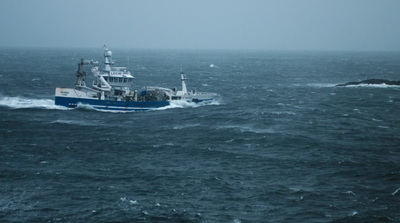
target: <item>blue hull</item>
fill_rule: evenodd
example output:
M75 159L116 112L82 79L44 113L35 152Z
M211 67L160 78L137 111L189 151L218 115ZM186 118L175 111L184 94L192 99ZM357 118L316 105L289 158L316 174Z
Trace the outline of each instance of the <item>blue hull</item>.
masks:
M123 111L137 111L152 110L158 108L164 107L170 105L169 101L151 102L137 102L115 101L108 100L88 99L75 98L65 97L59 97L55 96L55 104L61 106L69 107L70 108L76 108L79 103L81 104L88 105L96 109L102 110Z

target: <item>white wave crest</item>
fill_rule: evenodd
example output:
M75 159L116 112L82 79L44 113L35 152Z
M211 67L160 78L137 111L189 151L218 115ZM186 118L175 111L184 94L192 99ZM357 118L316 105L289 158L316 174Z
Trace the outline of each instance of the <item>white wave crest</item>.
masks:
M51 109L64 110L68 110L68 108L61 106L55 105L55 101L51 99L36 99L20 97L1 97L0 100L0 106L8 107L13 109L34 108Z
M349 85L348 85L344 87L351 88L358 88L362 87L373 88L399 88L400 86L398 85L390 85L383 83L381 84L365 84Z
M337 86L335 85L337 84L327 83L310 83L308 84L307 85L307 86L317 88L329 88Z
M163 107L155 109L156 110L164 110L174 108L196 108L201 106L210 105L220 105L220 103L219 102L214 100L210 101L205 101L198 103L193 102L189 101L181 100L172 100L174 101L170 101L170 105Z
M170 101L170 105L163 107L155 109L156 110L164 110L174 108L192 108L199 107L198 103L192 102L181 100Z
M391 195L396 195L400 190L400 188L399 188L395 190Z
M259 128L249 125L227 125L223 126L218 126L217 129L232 129L235 131L239 131L242 133L248 132L252 133L263 134L270 134L275 133L275 130L271 128Z
M97 121L89 120L91 121L77 120L59 119L57 120L53 121L50 123L55 124L69 125L86 126L98 126L102 124Z
M359 88L363 87L374 88L399 88L400 86L398 85L389 85L384 83L380 84L368 84L360 83L362 84L358 84L342 86L340 87L353 88ZM327 83L310 83L306 86L317 88L328 88L335 87L339 84Z
M92 106L88 104L84 104L79 102L77 104L77 108L76 106L77 109L88 110L100 110L98 109L97 109ZM101 109L100 111L102 111Z

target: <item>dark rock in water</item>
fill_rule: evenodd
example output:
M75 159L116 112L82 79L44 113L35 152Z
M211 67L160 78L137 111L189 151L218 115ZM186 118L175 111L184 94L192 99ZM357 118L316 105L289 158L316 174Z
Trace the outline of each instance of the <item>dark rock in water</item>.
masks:
M344 84L339 84L335 86L349 86L353 85L368 84L378 84L395 85L400 85L400 81L394 81L382 79L369 79L358 82L348 82Z

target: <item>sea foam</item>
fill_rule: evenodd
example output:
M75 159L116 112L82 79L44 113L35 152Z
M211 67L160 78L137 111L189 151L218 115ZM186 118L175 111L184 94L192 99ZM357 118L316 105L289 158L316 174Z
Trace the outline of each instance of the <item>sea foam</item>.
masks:
M1 97L0 100L0 106L8 107L11 108L15 109L34 108L51 109L64 110L68 110L68 108L61 106L56 106L54 100L50 99L36 99L20 97Z
M198 103L188 101L180 100L172 100L174 101L170 101L170 105L163 107L155 109L153 110L163 110L175 108L195 108L207 105L220 105L220 102L216 101L216 100L200 102Z

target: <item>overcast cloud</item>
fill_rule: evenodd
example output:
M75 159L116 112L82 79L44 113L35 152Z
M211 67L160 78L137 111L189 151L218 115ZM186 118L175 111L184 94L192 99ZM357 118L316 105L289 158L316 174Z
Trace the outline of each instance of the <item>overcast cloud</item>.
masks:
M385 51L400 50L400 0L250 0L34 0L1 0L0 19L0 47L101 47L104 43L111 47L170 49L245 49L286 50L376 50Z

